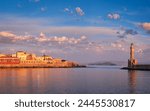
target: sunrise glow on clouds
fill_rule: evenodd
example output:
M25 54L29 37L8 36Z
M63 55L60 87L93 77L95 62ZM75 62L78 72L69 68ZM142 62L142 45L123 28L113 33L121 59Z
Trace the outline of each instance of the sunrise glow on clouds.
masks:
M141 62L150 61L149 57L150 55L150 17L150 13L149 9L150 1L146 0L140 1L141 0L133 1L128 0L122 4L123 1L117 0L115 4L113 0L109 1L103 0L91 0L87 1L75 0L17 0L9 1L11 0L6 0L1 2L0 15L1 20L0 21L0 53L10 53L14 52L18 50L23 50L35 53L39 55L45 53L52 56L56 57L60 57L81 62L104 61L108 60L109 61L126 61L129 56L129 47L131 42L135 43L136 49L136 56Z

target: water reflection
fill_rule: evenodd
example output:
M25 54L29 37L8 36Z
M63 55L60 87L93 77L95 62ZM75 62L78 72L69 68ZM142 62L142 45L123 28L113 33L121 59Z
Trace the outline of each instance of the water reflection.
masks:
M29 68L7 69L0 69L0 93L16 93L34 94L38 93L47 94L95 94L100 94L105 93L103 94L122 93L150 93L150 86L149 88L150 80L150 76L149 72L145 71L134 71L120 70L120 68L101 67L101 68L97 67L99 68L70 68L68 69L64 68L59 69L40 68L27 69Z
M136 90L137 78L137 72L134 70L130 70L129 72L128 70L129 82L129 86L130 90L129 88L130 93L134 94L135 92L136 94Z
M0 78L0 93L29 93L39 92L40 94L40 91L39 90L35 90L35 89L39 89L41 90L46 87L43 85L47 85L45 83L47 79L47 77L45 75L44 70L26 69L20 68L22 69L1 69ZM42 73L43 73L43 75L39 74Z
M71 80L73 76L74 75L69 75L71 74L70 69L43 69L45 68L37 69L31 69L22 68L18 69L1 69L0 72L0 93L67 93L66 90L66 89L68 90L72 87L73 83Z

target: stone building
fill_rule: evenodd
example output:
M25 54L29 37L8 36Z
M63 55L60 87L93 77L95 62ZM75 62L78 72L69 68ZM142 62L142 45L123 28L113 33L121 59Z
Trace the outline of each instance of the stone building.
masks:
M137 61L134 56L134 50L135 52L134 45L135 44L131 43L130 50L130 59L128 61L128 67L131 68L135 66L135 64L136 66L138 62Z
M23 51L19 51L14 54L8 55L4 55L0 54L3 56L0 56L0 67L77 67L80 66L76 63L69 61L57 58L53 58L50 56L46 55L40 56L36 56L35 54L31 54Z

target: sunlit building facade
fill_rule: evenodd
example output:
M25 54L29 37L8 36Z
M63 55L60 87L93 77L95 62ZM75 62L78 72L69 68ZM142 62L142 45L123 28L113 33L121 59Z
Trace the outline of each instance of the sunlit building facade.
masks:
M35 54L31 54L23 51L19 51L14 54L8 55L1 54L0 57L0 67L70 67L79 66L76 63L67 61L62 59L56 58L54 58L50 56L46 55L40 56L36 56Z

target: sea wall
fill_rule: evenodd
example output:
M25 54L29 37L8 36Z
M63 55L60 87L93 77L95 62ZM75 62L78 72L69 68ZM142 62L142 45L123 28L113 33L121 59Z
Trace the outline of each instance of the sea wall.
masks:
M81 67L79 65L73 62L71 62L65 61L67 62L55 63L51 63L43 64L45 63L41 64L43 63L39 64L22 64L24 63L16 64L0 64L0 68L66 68L77 67Z
M150 70L150 65L146 64L137 64L139 65L134 65L134 69L138 69L141 70L139 69L144 70Z
M145 70L150 71L150 64L137 64L139 65L135 65L131 67L124 67L121 69L134 70Z

